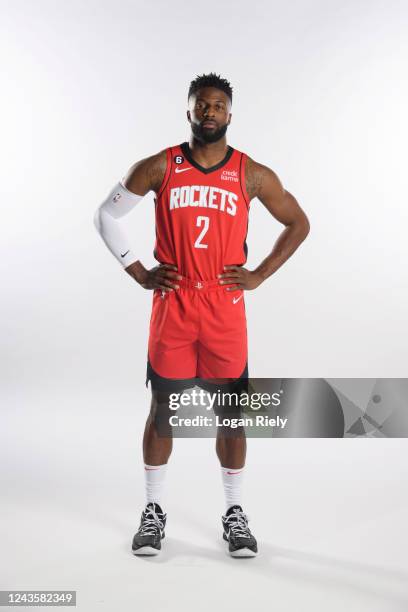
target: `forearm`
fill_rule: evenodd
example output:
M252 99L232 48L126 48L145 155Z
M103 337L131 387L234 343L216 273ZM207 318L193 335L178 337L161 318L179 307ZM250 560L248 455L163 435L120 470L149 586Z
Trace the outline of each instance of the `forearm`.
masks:
M277 240L271 252L259 265L254 271L264 281L283 265L296 250L306 237L309 231L308 223L293 223L285 228Z
M142 200L142 196L132 193L120 183L114 187L105 201L97 209L94 216L94 223L98 232L108 248L123 267L126 268L138 260L132 250L129 241L122 225L120 219L131 211L136 204Z
M147 275L147 270L139 260L137 260L125 268L125 271L135 280L141 285L145 283Z

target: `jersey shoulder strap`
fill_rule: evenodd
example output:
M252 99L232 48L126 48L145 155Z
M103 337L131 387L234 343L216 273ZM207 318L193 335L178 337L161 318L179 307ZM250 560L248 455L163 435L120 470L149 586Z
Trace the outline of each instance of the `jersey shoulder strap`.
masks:
M166 153L166 171L161 185L156 197L159 198L166 187L169 181L173 164L181 163L181 156L182 154L181 145L177 144L177 145L170 146L165 149ZM180 157L180 159L176 158Z
M248 209L250 208L250 200L247 192L246 183L246 171L248 155L245 153L236 149L235 150L238 157L239 171L238 169L239 174L239 178L241 190Z

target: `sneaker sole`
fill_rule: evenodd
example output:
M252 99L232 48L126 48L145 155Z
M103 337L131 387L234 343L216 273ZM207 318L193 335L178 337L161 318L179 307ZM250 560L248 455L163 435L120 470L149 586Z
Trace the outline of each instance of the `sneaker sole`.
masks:
M132 549L132 551L133 555L138 556L136 555L148 556L152 556L160 554L161 550L156 549L150 546L145 546L135 550Z
M250 549L246 547L232 551L229 550L229 545L228 541L226 541L227 551L231 557L239 557L243 558L247 557L254 557L258 555L258 553L253 551Z

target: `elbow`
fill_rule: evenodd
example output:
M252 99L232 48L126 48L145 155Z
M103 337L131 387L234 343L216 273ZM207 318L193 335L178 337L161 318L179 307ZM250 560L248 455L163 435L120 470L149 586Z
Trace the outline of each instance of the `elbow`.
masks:
M310 232L310 223L308 218L304 213L299 223L299 232L301 233L302 237L302 241L306 239L306 238Z

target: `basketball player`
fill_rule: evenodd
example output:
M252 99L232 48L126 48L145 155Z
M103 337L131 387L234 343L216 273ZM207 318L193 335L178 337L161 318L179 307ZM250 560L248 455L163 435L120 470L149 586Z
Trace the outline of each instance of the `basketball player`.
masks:
M191 129L189 141L169 147L134 164L126 175L114 188L96 212L95 224L107 246L129 275L142 287L153 292L147 356L146 386L151 381L152 400L143 438L144 467L146 490L146 506L142 513L140 527L133 540L133 554L157 554L161 549L167 518L162 506L162 494L168 460L172 450L172 437L158 432L157 417L167 413L170 394L199 385L231 390L240 388L240 382L248 378L247 334L244 291L254 290L277 270L295 251L309 233L309 222L295 198L285 190L275 172L226 143L226 133L231 121L232 87L227 80L213 73L196 77L189 86L187 118ZM217 434L216 450L220 463L226 501L226 511L222 517L223 537L232 556L255 556L258 552L256 540L248 527L248 518L242 508L241 489L246 453L246 439L243 431L235 435ZM159 264L147 270L133 251L120 226L120 220L150 191L154 191L156 235L154 255ZM276 220L285 226L269 255L252 271L244 267L248 251L246 242L250 204L257 197Z

